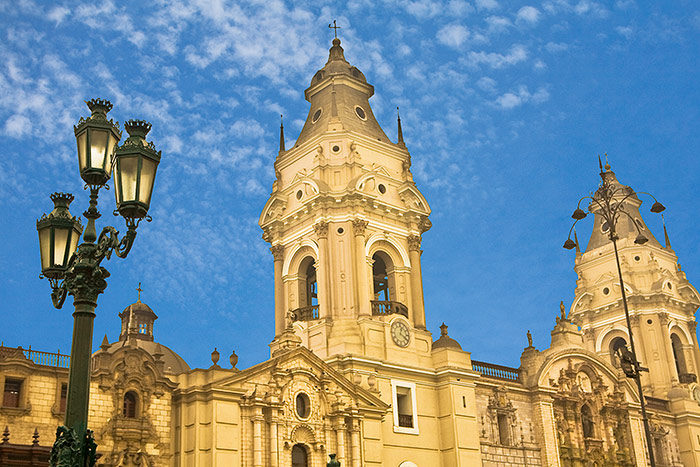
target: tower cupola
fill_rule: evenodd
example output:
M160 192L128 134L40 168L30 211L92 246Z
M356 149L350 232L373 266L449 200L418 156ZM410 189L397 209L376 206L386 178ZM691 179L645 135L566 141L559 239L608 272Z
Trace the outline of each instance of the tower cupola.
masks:
M130 337L151 341L154 341L153 329L154 321L158 318L151 308L140 300L140 283L139 286L139 295L136 302L126 307L119 315L122 321L119 341L123 341Z

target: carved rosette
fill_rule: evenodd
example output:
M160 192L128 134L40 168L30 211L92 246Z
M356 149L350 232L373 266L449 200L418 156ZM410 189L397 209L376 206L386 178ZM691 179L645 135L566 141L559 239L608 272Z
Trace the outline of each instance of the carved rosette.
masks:
M364 236L365 234L366 229L369 223L370 222L360 219L354 219L352 222L354 235L357 236Z
M273 255L274 261L282 261L284 257L283 255L285 249L283 245L279 244L275 245L273 245L270 249L270 250Z
M409 251L420 251L421 243L421 236L416 235L412 235L408 237L407 238L409 249Z
M328 236L328 230L329 226L328 222L320 222L318 223L313 225L313 228L318 238L327 238Z

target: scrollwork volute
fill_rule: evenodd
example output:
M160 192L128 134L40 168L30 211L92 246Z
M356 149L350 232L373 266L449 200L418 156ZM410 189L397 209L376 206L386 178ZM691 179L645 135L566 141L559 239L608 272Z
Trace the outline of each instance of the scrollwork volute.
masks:
M313 225L313 228L318 238L327 238L328 234L328 230L329 226L328 222L320 222L318 223Z
M409 251L420 251L421 243L421 236L414 235L410 235L412 236L407 237Z
M273 245L270 249L271 252L275 261L282 261L284 258L284 251L285 249L283 245L279 244L275 245Z
M365 235L365 232L369 222L361 219L354 219L352 222L354 235L357 236L361 236Z

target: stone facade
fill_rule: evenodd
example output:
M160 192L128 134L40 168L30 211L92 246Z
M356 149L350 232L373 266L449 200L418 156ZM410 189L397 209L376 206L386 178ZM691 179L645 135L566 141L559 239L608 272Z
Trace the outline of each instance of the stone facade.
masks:
M374 90L361 72L347 62L336 38L325 66L315 74L305 95L310 104L309 116L293 148L285 149L283 138L275 165L276 179L259 221L274 262L275 328L270 360L240 371L232 355L232 368L221 368L216 350L209 369L192 369L174 352L154 340L155 313L139 300L122 311L118 341L110 343L106 338L93 356L89 425L99 443L99 466L246 467L322 467L333 453L344 467L489 466L647 466L639 393L621 369L616 350L628 337L613 254L598 213L586 252L576 254L576 297L567 314L564 304L555 318L549 346L539 351L529 338L518 369L474 361L443 325L437 339L426 329L420 258L422 235L430 229L430 207L412 180L410 155L403 141L390 142L372 114L369 100ZM696 383L700 360L694 317L700 298L685 276L668 241L636 245L631 239L644 226L636 196L628 198L633 222L618 229L619 243L634 333L643 364L650 368L643 378L657 467L700 466L700 389ZM0 351L0 387L5 389L0 424L10 426L14 442L30 439L37 428L41 445L50 445L57 425L63 420L61 397L68 372L65 357L2 347ZM609 167L601 174L618 183Z

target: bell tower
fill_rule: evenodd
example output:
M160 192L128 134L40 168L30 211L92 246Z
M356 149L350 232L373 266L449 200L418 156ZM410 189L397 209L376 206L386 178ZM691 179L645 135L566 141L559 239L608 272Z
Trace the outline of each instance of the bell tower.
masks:
M426 331L420 260L421 235L430 228L428 203L412 181L410 154L404 144L399 121L399 141L391 142L375 119L369 101L375 90L361 71L347 61L338 38L333 40L327 64L315 73L304 95L310 106L306 121L293 147L286 149L282 127L279 153L274 165L276 178L271 195L259 219L264 239L271 244L275 275L275 338L270 346L274 354L284 336L292 329L301 342L323 358L344 353L387 355L387 348L413 349L419 343L429 353L430 334Z
M632 188L621 184L607 163L601 177L618 189L627 215L619 217L616 227L621 268L637 355L643 367L650 369L642 374L642 382L645 394L662 399L670 399L672 389L684 388L685 395L695 387L700 368L695 312L700 304L700 295L687 279L672 248L664 225L665 243L661 244L649 230L639 210L642 202ZM613 246L609 237L609 226L596 207L595 194L590 209L594 214L593 231L585 251L581 253L577 245L575 269L578 276L574 302L571 307L570 317L583 329L585 346L618 367L616 348L629 344L629 340ZM648 241L638 244L640 236Z

